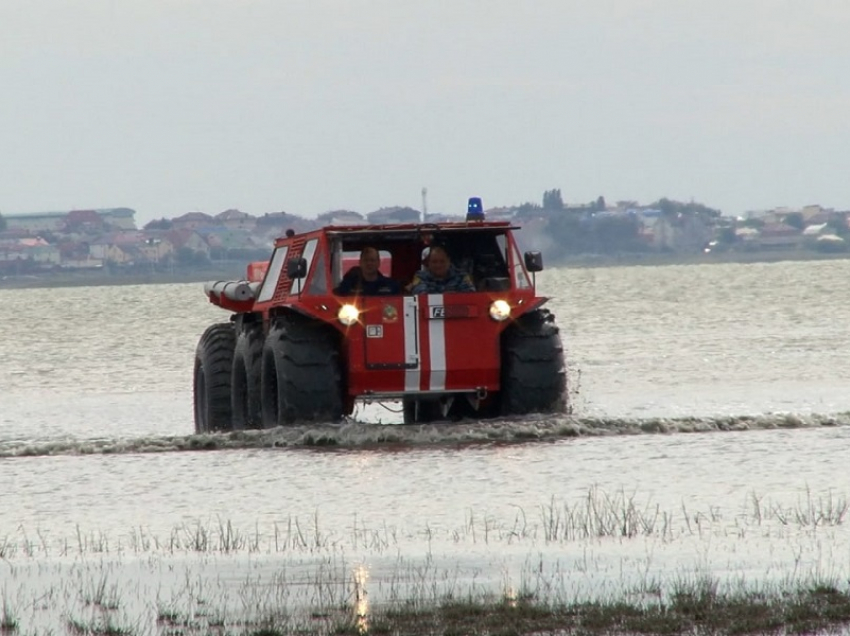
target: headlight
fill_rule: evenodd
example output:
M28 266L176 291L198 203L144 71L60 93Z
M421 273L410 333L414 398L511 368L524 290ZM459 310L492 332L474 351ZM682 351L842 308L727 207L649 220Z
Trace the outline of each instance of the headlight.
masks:
M357 322L359 315L359 311L356 306L350 304L346 304L341 306L338 312L338 318L341 323L346 326L350 326Z
M505 300L496 300L490 305L489 312L491 318L496 321L505 321L510 315L510 306Z

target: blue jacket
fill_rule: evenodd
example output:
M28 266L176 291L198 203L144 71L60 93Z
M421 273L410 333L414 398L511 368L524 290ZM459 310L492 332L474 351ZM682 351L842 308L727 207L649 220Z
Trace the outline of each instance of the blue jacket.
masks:
M427 270L421 270L415 274L409 286L410 293L414 294L427 293L464 292L476 291L475 287L469 275L457 269L451 265L447 275L444 279L437 279Z
M360 275L359 267L353 267L343 278L340 284L333 292L338 295L392 295L401 293L401 289L399 283L379 272L376 281L365 281Z

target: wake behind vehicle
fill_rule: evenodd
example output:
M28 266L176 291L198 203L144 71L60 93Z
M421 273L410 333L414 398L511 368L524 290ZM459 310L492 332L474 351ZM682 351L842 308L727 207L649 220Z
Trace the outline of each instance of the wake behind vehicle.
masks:
M520 255L513 233L519 228L506 221L485 221L479 199L470 199L467 221L446 223L333 226L277 239L269 263L252 263L246 280L209 283L204 286L210 302L231 313L229 321L210 325L198 341L194 366L194 408L196 432L281 426L304 422L335 422L352 413L357 402L402 401L405 423L423 423L435 420L565 411L567 398L564 353L553 315L541 306L548 300L535 294L534 273L542 269L542 257L536 251ZM404 288L423 265L423 254L437 244L447 250L453 264L471 277L476 291L373 296L336 294L335 290L364 247L374 247L381 256L381 271Z

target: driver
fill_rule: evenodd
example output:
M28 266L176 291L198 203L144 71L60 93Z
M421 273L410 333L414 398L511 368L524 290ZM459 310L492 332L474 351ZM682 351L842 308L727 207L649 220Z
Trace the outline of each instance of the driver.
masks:
M380 256L378 250L373 247L364 247L360 254L359 266L353 267L346 273L340 284L334 291L337 295L388 295L399 294L401 290L399 283L379 272L380 262Z

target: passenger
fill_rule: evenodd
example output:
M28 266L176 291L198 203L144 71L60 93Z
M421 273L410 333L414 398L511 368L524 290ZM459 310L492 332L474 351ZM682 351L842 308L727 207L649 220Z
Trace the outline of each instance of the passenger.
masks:
M432 246L429 253L426 268L416 273L407 288L411 294L430 293L459 292L477 291L469 275L459 270L452 265L448 254L445 248L441 246Z
M378 250L373 247L366 247L361 251L359 259L359 267L352 267L345 275L340 284L333 292L339 295L392 295L401 293L401 287L398 282L386 276L379 271L380 263L380 256Z

